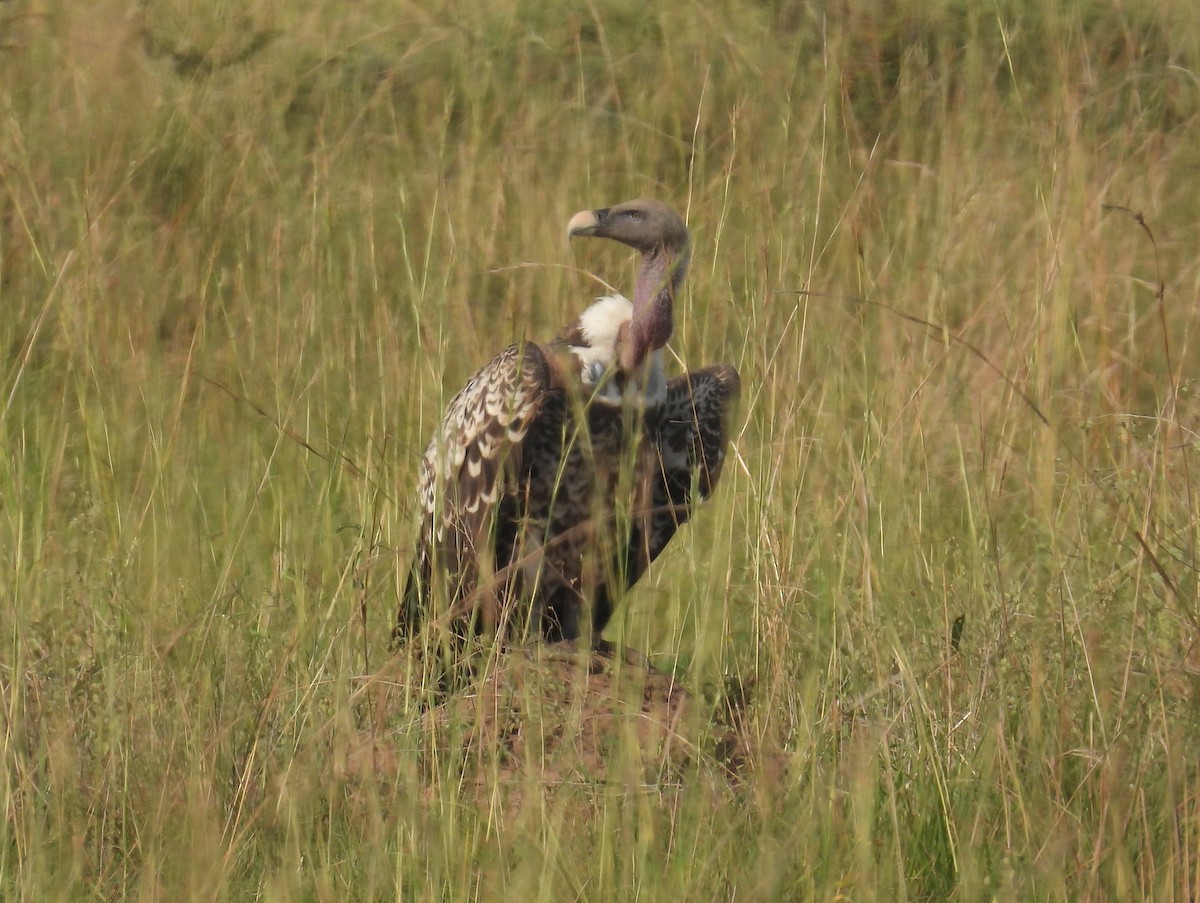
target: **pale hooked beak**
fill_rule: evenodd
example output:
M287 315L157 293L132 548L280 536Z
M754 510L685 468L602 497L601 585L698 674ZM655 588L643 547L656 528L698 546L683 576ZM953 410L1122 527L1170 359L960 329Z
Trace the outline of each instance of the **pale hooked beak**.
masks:
M567 227L567 238L579 235L592 235L600 223L601 219L598 211L586 210L577 213L572 216Z

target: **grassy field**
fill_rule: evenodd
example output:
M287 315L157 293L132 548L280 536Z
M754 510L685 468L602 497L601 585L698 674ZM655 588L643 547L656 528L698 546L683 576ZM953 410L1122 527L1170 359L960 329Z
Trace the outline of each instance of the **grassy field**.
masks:
M544 2L13 1L0 3L0 670L4 763L0 895L6 899L1087 900L1200 898L1200 401L1194 313L1200 290L1200 23L1191 0L1043 2L595 2L573 9ZM616 737L605 780L565 780L528 766L515 796L467 788L460 759L404 696L382 715L369 679L388 663L387 639L414 530L411 497L421 450L445 402L476 366L517 337L548 338L598 291L591 271L628 291L634 264L625 248L562 238L571 212L654 194L687 211L696 249L672 344L676 367L730 360L745 384L732 458L716 496L627 600L612 632L708 699L726 680L753 687L742 730L748 764L732 781L711 766L702 727L691 762L648 780L635 736ZM376 774L350 762L364 731L393 738L398 755Z

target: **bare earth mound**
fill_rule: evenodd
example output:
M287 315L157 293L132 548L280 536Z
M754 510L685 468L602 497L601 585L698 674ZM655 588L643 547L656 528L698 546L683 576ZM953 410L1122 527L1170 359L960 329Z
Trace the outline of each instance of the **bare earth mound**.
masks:
M362 734L344 760L344 777L389 776L418 761L418 771L431 790L447 781L457 783L468 796L501 792L518 798L527 786L634 784L649 787L677 785L692 766L735 778L744 758L737 722L741 706L714 705L681 686L676 677L625 657L581 651L567 643L510 650L489 663L472 683L422 710L414 706L411 693L395 692L381 703L379 723L390 724L388 730Z

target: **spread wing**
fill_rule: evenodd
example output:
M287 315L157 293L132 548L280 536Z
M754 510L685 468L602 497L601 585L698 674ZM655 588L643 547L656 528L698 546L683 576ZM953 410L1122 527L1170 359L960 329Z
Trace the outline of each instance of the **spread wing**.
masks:
M521 343L508 348L479 370L451 401L441 423L425 453L418 482L418 498L421 514L416 556L411 568L394 638L409 635L430 612L431 601L448 610L468 598L499 564L491 560L498 533L517 529L517 487L525 438L552 390L552 374L543 351L533 343Z

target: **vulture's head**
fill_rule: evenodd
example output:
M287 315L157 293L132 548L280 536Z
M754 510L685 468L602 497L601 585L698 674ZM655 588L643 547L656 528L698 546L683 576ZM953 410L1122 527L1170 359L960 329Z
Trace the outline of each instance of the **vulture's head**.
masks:
M655 199L637 199L606 208L579 212L569 220L567 231L568 238L576 236L590 236L608 238L623 243L649 257L654 257L665 250L673 258L687 252L689 240L687 227L680 216L669 205Z

